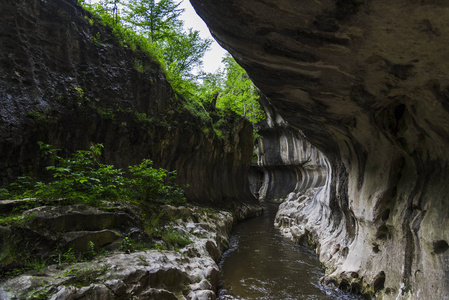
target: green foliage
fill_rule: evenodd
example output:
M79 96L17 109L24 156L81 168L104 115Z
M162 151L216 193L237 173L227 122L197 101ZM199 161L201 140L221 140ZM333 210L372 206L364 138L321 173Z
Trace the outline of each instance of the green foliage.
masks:
M122 240L120 249L128 253L133 252L135 250L135 246L134 241L133 241L128 237L126 237L123 239Z
M22 274L28 271L32 271L40 273L45 266L47 262L46 261L33 256L29 251L30 249L28 244L22 244L23 240L19 236L15 236L10 240L4 242L6 242L1 250L0 257L0 280L5 278L9 278L17 276Z
M101 118L106 119L112 120L115 119L116 115L114 114L114 110L110 108L104 108L98 107L97 109L97 113L99 114Z
M212 122L212 120L209 114L205 108L204 108L203 104L194 100L190 100L185 103L185 107L191 112L195 115L199 116L201 119L203 123L207 124Z
M194 114L200 116L204 124L213 124L209 112L217 109L236 112L254 123L264 118L264 114L257 101L258 93L244 70L229 56L224 59L226 69L213 74L203 74L201 85L198 81L198 76L193 74L194 69L201 66L204 53L209 49L211 41L200 37L199 32L191 29L185 30L179 17L183 10L179 8L179 2L172 0L133 0L129 1L109 0L104 0L92 5L81 3L84 7L98 17L100 23L111 27L116 39L121 42L124 47L129 47L134 50L140 49L158 61L166 71L167 78L174 89L186 99L184 106ZM133 67L140 72L144 72L146 67L141 60L135 59ZM115 116L108 111L100 110L99 114L105 118L111 119ZM145 124L147 118L142 115L136 115L137 119ZM94 37L94 42L101 43L102 36L98 34ZM223 135L222 129L214 127L215 133L219 136ZM84 95L80 90L77 94L79 99L84 99Z
M239 66L231 56L227 55L223 60L225 67L224 71L219 70L214 73L202 74L202 83L198 85L196 91L203 102L203 106L209 111L209 115L215 114L219 119L213 117L213 128L218 137L222 137L224 130L229 129L225 126L230 116L231 111L245 118L253 123L259 122L265 118L265 114L258 101L259 95L257 90L243 68ZM255 130L255 136L258 136Z
M220 69L213 73L208 73L202 74L202 83L198 87L198 94L205 104L209 104L212 105L212 101L222 93L224 89L224 81L225 73ZM209 108L215 109L215 103L214 106Z
M103 275L108 271L104 269L98 270L87 267L80 268L80 269L74 267L63 273L66 277L70 276L71 278L65 282L65 285L70 285L75 287L80 288L84 286L88 286L93 283L97 283L100 281L99 277Z
M79 1L79 4L93 15L93 21L103 26L111 28L112 35L115 39L122 47L129 48L135 51L139 50L145 53L157 61L164 69L165 63L163 62L161 50L156 45L152 43L140 33L127 26L119 14L118 5L120 5L122 1L114 0L104 0L94 4L89 4L84 1ZM96 33L92 39L95 44L101 44L103 39L109 40L109 37L102 37L100 33ZM89 18L89 22L92 26L92 22Z
M248 119L253 123L257 123L265 118L265 115L258 102L259 95L254 85L243 68L237 64L235 60L228 54L223 60L226 67L226 73L222 95L217 102L217 107L231 110Z
M33 190L36 183L36 180L30 176L19 176L16 181L10 184L6 187L1 188L0 195L0 199L6 200L11 199L19 199L30 198L34 196Z
M170 249L176 249L184 247L192 243L188 234L182 233L170 227L163 233L162 238L166 244L167 244Z
M56 257L54 260L56 264L57 262L58 268L61 268L63 263L67 263L72 264L78 262L79 260L76 256L76 255L73 249L71 248L70 248L64 253L59 253L55 255Z
M41 290L35 291L30 294L27 298L27 299L42 300L50 299L50 297L53 292L54 291L48 290L43 289Z
M180 2L176 3L172 0L130 0L122 4L126 5L127 9L125 12L125 21L131 24L135 31L144 33L149 39L151 43L168 38L171 32L173 27L179 26L183 23L178 19L180 15L184 10L179 8Z
M140 50L147 54L157 61L165 71L167 78L176 92L182 95L185 100L184 106L194 114L199 116L205 124L213 124L209 112L217 109L227 112L234 111L254 123L264 119L264 114L257 101L258 97L257 91L244 70L229 56L224 59L225 71L219 71L213 74L202 74L202 84L197 80L201 77L193 74L194 69L201 66L204 53L209 49L211 41L200 37L199 32L191 29L185 30L179 17L183 10L179 8L180 2L173 0L102 0L95 4L88 4L80 0L81 5L92 13L95 21L110 27L115 38L124 47L128 47L135 51ZM145 72L148 68L141 60L136 59L132 66L139 72ZM98 33L93 38L94 43L102 43L102 40L110 42L111 38ZM114 114L105 110L99 110L99 114L104 118L109 119L114 118ZM78 102L85 101L84 93L80 90L77 94ZM219 136L223 136L223 129L214 126L215 133ZM145 125L145 116L135 116Z
M13 195L20 198L33 197L40 199L50 199L67 198L93 205L97 205L101 199L119 199L139 201L151 201L167 203L181 203L185 202L183 190L175 184L176 171L170 172L162 168L156 169L152 167L152 160L144 159L140 164L129 166L129 177L122 170L100 162L102 144L92 145L88 150L79 150L65 158L57 155L58 150L49 145L39 142L41 152L46 156L50 156L55 164L45 168L53 175L53 180L48 182L37 181L29 177L20 177L17 181L2 189L2 197L9 197Z
M95 244L91 241L89 241L88 244L88 250L87 254L88 256L93 258L93 257L97 255L97 252L95 250Z
M207 50L209 49L212 42L211 40L201 38L198 31L190 29L186 32L179 29L173 31L169 39L162 40L159 44L163 51L163 57L168 67L171 74L178 74L184 78L191 78L193 77L191 73L195 67L200 67L202 64L202 58Z
M138 200L145 201L156 200L161 200L166 203L181 203L185 202L184 193L174 182L176 177L176 171L172 171L170 172L161 168L158 169L152 168L152 161L149 159L144 159L139 165L129 166L129 170L133 177L129 182L130 188L128 191L132 191L132 198Z
M64 158L52 153L52 157L56 163L52 166L45 168L52 173L54 180L47 183L37 182L35 186L35 197L43 199L71 198L93 204L100 199L116 199L119 195L118 191L124 184L123 172L119 169L114 169L112 165L103 164L98 161L101 154L102 144L97 144L90 147L89 150L81 150L77 151L69 157ZM47 152L56 153L57 149L50 149L51 146L41 143L40 144L41 151Z
M52 111L53 110L49 107L42 111L30 111L28 114L29 117L38 125L43 125L55 119L55 116L53 116Z
M110 0L103 0L96 4L90 5L84 2L80 4L99 17L103 23L113 28L114 33L118 40L128 45L134 50L138 48L142 49L166 67L169 77L178 80L182 78L194 78L191 72L195 66L201 66L203 54L210 48L211 40L201 38L198 31L190 29L184 30L182 21L178 18L184 10L179 8L180 3L172 0L132 0L128 1ZM94 37L94 43L100 42L100 35Z
M134 113L135 119L135 120L143 125L147 124L151 124L153 122L153 118L148 116L146 113L142 113L136 112Z
M156 244L152 247L156 250L162 251L167 250L165 246L161 244Z
M0 219L0 226L13 225L19 225L23 224L28 220L32 217L31 216L25 217L21 214L15 213L13 211L13 214L10 214L5 216L1 216Z

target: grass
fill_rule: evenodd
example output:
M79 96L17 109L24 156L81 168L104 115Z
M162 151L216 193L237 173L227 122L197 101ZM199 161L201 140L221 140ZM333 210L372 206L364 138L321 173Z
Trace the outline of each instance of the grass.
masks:
M72 277L63 284L69 286L74 286L78 288L85 287L83 286L88 286L93 283L99 283L102 279L98 278L107 273L108 267L104 267L100 270L93 269L88 267L85 267L80 269L72 267L72 268L65 272L64 275L66 277Z
M173 228L168 228L162 235L162 240L167 244L170 249L177 249L182 248L192 243L189 234L183 233L178 231Z

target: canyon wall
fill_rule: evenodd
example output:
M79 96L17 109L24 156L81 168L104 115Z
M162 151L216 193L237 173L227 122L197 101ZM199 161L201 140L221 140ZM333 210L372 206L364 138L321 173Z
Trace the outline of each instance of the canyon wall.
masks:
M248 187L247 174L253 151L252 125L236 116L229 116L221 139L215 134L210 120L202 120L180 95L174 92L160 66L149 55L118 38L114 32L76 4L75 0L44 1L40 0L5 0L0 2L0 135L0 183L6 183L21 175L36 174L49 162L39 154L38 140L51 144L67 153L79 149L85 149L95 143L104 143L103 162L122 168L138 163L144 158L151 158L156 166L178 171L178 184L189 184L185 194L192 201L220 205L233 205L231 201L246 202L255 202Z
M282 202L291 193L297 193L311 187L315 187L324 185L327 173L327 161L320 151L310 144L299 131L291 128L286 123L271 104L268 99L262 96L260 101L267 118L255 125L260 136L257 140L255 151L257 158L253 160L249 175L250 185L253 194L261 201L269 201Z
M449 205L447 196L449 192L449 68L449 2L441 0L409 1L370 0L276 1L256 0L240 1L190 0L199 15L205 20L214 36L246 70L260 90L266 95L282 117L292 128L299 129L311 143L325 154L330 166L325 187L318 192L311 192L289 217L302 226L311 244L315 245L327 272L325 281L355 292L384 299L449 299Z

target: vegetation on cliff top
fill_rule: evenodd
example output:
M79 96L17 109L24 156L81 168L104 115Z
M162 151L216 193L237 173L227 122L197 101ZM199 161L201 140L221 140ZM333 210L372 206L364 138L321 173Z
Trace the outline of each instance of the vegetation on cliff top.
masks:
M81 259L89 259L100 253L97 249L103 247L90 241L87 252L76 253L65 245L58 244L60 240L50 245L40 235L39 228L34 228L32 224L36 218L34 214L42 208L80 204L97 207L102 211L138 216L135 221L141 231L152 240L153 248L174 249L190 244L189 236L169 227L161 210L166 204L180 204L185 202L184 191L174 183L176 172L153 168L151 160L145 159L124 171L102 162L102 144L96 144L85 150L79 150L68 156L61 155L64 151L40 142L41 151L48 163L46 169L47 175L42 177L22 176L15 182L0 189L0 199L29 199L8 201L0 212L0 228L2 235L0 241L0 279L16 276L28 270L41 271L44 266L53 263L73 263ZM128 1L126 15L120 15L116 7L121 1L102 1L98 4L92 5L78 1L93 14L82 14L86 23L109 27L114 39L123 47L139 53L136 57L142 57L142 52L160 63L172 85L185 101L185 108L202 115L202 119L213 124L217 135L234 124L235 115L227 116L228 111L233 111L252 121L256 120L250 112L258 102L247 104L246 98L256 101L257 93L246 74L231 57L227 58L229 69L212 74L193 74L193 68L201 64L201 58L211 42L199 38L198 31L184 30L178 18L178 5L169 0L153 1ZM118 120L120 114L132 114L136 119L131 121L144 127L157 126L176 126L180 120L174 120L176 115L171 109L167 117L149 116L144 112L137 112L129 108L101 106L83 90L82 86L74 85L72 90L68 90L67 97L58 97L56 102L73 105L73 109L92 109L104 120ZM31 111L28 116L37 125L45 124L49 126L55 117L52 108L43 111ZM122 240L121 250L128 251L139 249L135 242L122 231L117 239ZM91 37L94 44L100 45L105 38L101 30ZM138 70L146 67L136 58L134 68ZM9 202L14 202L12 210L8 211ZM163 244L154 244L154 240L163 240ZM155 12L148 19L147 11ZM131 213L126 209L135 210ZM211 79L215 77L213 85ZM241 100L243 109L239 105Z
M159 63L165 71L168 79L175 90L182 95L189 110L202 116L202 120L210 120L209 113L214 111L223 116L230 112L236 113L254 123L258 122L265 117L258 101L258 92L243 68L240 67L230 55L224 58L225 70L219 70L215 73L193 73L194 68L202 66L202 57L209 48L211 41L200 37L198 31L191 29L185 30L183 24L179 17L183 10L179 8L180 3L172 0L102 0L94 4L88 4L83 0L79 0L80 5L91 12L102 25L111 27L116 37L120 42L134 50L139 49L144 51Z

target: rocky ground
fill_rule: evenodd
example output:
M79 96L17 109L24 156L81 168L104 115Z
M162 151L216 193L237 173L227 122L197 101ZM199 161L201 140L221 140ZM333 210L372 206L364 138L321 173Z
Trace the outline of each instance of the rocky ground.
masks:
M58 249L70 249L48 257L53 258L54 263L47 265L35 263L35 268L21 275L8 279L0 284L0 299L199 299L215 299L219 276L219 269L217 263L228 244L233 223L238 219L260 212L257 207L243 206L235 213L191 206L176 206L165 205L158 207L160 214L147 218L147 225L142 226L140 219L145 213L133 205L123 204L107 210L79 205L40 206L23 212L21 221L0 227L3 233L2 255L8 252L7 238L15 238L20 230L29 232L20 238L22 250L49 249L51 244ZM76 260L75 253L90 253L91 259ZM171 233L158 239L157 231ZM12 203L3 201L5 211Z

